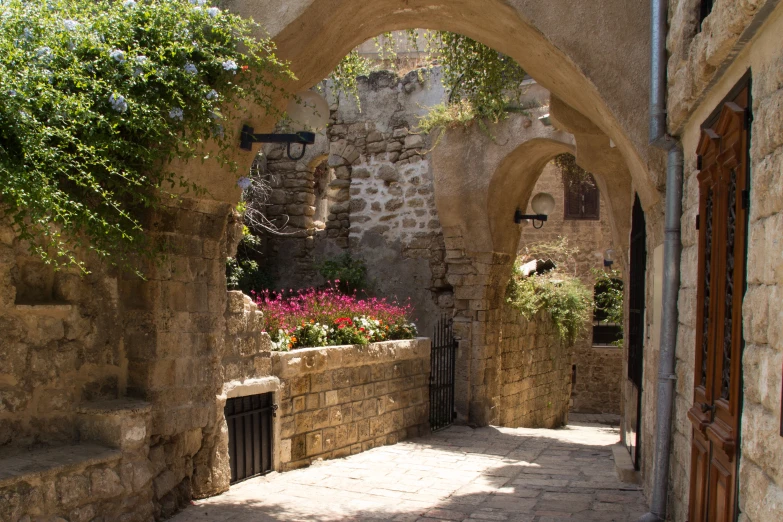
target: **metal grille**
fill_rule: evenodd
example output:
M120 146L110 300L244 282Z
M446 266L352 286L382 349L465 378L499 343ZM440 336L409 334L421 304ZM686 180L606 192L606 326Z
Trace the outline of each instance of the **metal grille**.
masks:
M246 479L272 471L272 462L273 418L277 405L273 403L273 393L267 393L236 398L228 399L224 410L228 428L230 467L232 484Z
M711 281L713 226L713 190L709 189L706 197L705 220L704 224L705 228L704 270L703 309L701 359L701 385L706 387L709 340L709 327L711 292L710 281Z
M435 325L431 355L430 392L430 425L433 432L451 425L455 417L454 400L455 364L457 345L453 335L453 319L444 317Z
M728 197L726 239L725 301L724 331L723 346L723 360L721 388L721 397L728 400L730 396L731 366L732 361L733 313L734 285L734 254L737 219L736 205L737 201L737 179L736 170L732 170L728 188Z

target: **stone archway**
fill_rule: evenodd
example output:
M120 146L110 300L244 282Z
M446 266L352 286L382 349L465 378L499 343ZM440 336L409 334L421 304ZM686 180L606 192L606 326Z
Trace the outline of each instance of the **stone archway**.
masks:
M663 155L647 145L645 114L635 108L646 105L648 29L647 7L642 3L629 4L623 0L602 0L599 5L580 5L564 0L543 3L520 0L488 0L480 3L469 0L381 0L375 3L356 0L275 0L268 2L253 0L232 0L226 5L230 10L255 19L267 29L277 43L279 56L288 61L299 79L283 87L292 93L308 88L328 74L344 55L361 42L385 31L416 27L447 30L467 35L513 57L541 84L577 113L581 114L615 145L646 208L659 200L658 186L663 170ZM188 178L207 187L214 198L230 200L238 198L238 192L226 178L216 175L212 165L189 165L184 171ZM237 123L248 123L258 129L270 129L275 123L249 107L241 114L233 116ZM237 152L237 162L250 164L251 155ZM590 27L592 39L575 38L585 27Z

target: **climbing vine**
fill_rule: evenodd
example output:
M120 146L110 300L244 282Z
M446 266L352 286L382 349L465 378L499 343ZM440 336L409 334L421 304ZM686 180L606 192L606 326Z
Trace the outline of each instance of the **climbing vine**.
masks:
M7 0L0 4L0 208L19 234L47 262L57 266L76 265L85 270L86 250L114 264L132 267L131 258L138 254L153 256L155 251L141 218L143 209L159 206L175 192L201 190L167 167L172 158L205 160L211 157L202 146L209 140L219 144L211 156L223 166L230 165L226 149L235 147L234 129L223 129L221 111L238 107L241 100L248 100L269 112L276 112L272 105L276 80L293 75L275 56L272 41L254 36L255 24L198 0L123 1L95 0L50 0L46 2Z
M518 103L526 73L515 60L476 41L460 34L442 31L423 31L414 29L405 31L406 40L412 49L419 49L419 35L423 36L426 46L424 61L428 69L438 65L442 67L442 82L449 95L448 103L433 108L420 127L424 131L454 123L466 123L474 119L496 122L509 112L525 110ZM368 74L374 69L370 61L354 50L342 60L330 77L337 91L351 94L358 99L356 77ZM383 33L374 39L381 66L396 70L399 62L397 51L398 41L393 33Z

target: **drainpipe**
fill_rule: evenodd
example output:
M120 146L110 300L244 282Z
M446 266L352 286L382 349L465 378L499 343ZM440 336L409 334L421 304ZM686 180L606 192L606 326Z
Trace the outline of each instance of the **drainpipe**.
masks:
M682 196L683 184L683 153L679 141L666 133L666 74L667 58L666 45L668 9L668 0L651 0L651 80L649 137L651 145L668 151L665 205L665 224L661 340L657 387L656 424L656 439L654 459L654 476L650 512L640 517L639 522L663 522L666 518L667 509L672 417L676 376L674 372L678 324L678 296L680 280Z

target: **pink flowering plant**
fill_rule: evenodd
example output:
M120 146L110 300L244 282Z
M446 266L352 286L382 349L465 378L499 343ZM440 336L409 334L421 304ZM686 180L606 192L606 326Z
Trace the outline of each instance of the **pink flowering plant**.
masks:
M256 295L256 302L264 315L265 329L273 341L273 349L284 351L297 348L342 345L365 345L371 342L414 338L417 334L416 327L410 320L412 309L410 303L400 304L396 301L383 298L359 298L356 294L344 295L337 290L338 280L325 289L309 289L279 293L273 293L268 290Z

